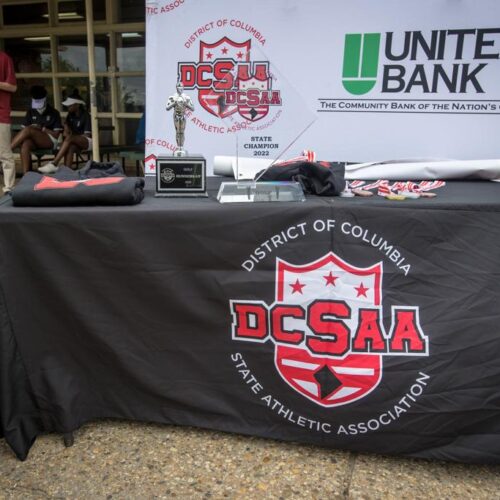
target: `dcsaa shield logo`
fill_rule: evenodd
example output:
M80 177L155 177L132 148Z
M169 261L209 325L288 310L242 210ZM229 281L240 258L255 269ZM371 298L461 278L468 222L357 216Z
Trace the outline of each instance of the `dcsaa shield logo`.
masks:
M324 407L334 407L351 403L366 396L378 386L383 376L383 359L385 355L428 356L428 339L421 330L418 306L391 306L391 325L387 332L383 324L382 295L383 268L381 261L368 268L355 267L331 252L320 259L303 265L296 265L277 258L275 300L270 306L261 301L230 301L233 340L264 343L270 341L274 343L274 362L277 372L290 387L313 402Z
M224 118L236 112L237 108L236 104L227 105L224 91L233 87L233 77L235 65L239 62L249 61L251 44L250 40L240 43L235 42L224 36L222 39L212 44L200 41L200 64L205 76L199 79L198 94L198 99L201 105L210 113L221 118ZM209 88L203 88L208 82L211 84ZM184 71L181 68L181 77Z
M210 114L223 119L236 113L246 120L252 122L259 121L268 115L270 107L282 105L281 91L272 88L272 76L269 69L269 61L252 61L250 56L252 52L250 40L242 42L235 42L226 36L214 43L200 42L199 57L199 62L179 62L178 67L178 76L186 89L198 89L198 102Z

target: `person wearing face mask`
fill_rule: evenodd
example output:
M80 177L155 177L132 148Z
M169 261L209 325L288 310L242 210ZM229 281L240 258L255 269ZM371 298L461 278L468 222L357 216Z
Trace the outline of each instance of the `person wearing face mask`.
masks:
M67 107L68 112L64 126L64 140L57 154L53 160L39 169L40 172L47 174L53 173L57 171L60 162L64 157L64 165L71 166L73 161L73 155L81 152L90 150L92 148L91 127L91 117L84 107L85 103L76 90L72 95L65 100L62 104Z
M49 149L56 150L58 145L58 138L63 128L62 126L60 113L47 102L47 91L43 86L35 85L30 88L31 99L31 107L27 112L23 124L23 128L13 139L11 145L11 149L20 148L21 166L25 174L31 167L31 152L36 149Z

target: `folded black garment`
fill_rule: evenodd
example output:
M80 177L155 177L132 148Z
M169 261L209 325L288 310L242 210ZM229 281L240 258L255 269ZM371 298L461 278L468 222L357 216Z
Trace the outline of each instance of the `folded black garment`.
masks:
M81 179L102 177L122 175L122 176L126 175L121 164L117 162L97 162L90 160L81 168L77 171Z
M81 178L79 173L74 171L67 167L61 167L54 175L49 176L28 171L12 191L12 201L14 206L83 206L106 205L132 205L140 203L144 197L144 179L136 177L126 177L122 175Z
M306 193L322 196L335 196L340 194L345 188L345 163L323 162L325 161L318 162L296 161L283 164L277 164L270 167L259 177L260 173L255 177L262 181L294 181L299 182Z

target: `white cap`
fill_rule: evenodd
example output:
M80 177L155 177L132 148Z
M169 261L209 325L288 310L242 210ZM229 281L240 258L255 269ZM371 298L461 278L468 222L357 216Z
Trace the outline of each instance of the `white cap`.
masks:
M68 106L70 106L74 104L78 104L85 105L85 102L82 100L71 97L68 97L63 103L62 101L62 105L70 107Z
M46 105L46 98L43 98L39 99L32 99L31 103L31 107L34 109L43 109Z

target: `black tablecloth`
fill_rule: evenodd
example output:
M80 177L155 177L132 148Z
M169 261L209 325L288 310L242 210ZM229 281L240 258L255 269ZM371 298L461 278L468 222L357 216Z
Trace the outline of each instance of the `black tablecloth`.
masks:
M209 199L158 199L149 189L142 204L131 207L16 208L4 197L0 205L0 431L19 458L24 459L37 435L44 431L70 432L92 419L111 417L189 425L317 444L335 448L474 462L500 462L500 185L490 182L448 182L435 199L389 201L382 198L309 198L303 203L220 204L215 200L219 179L209 179Z

